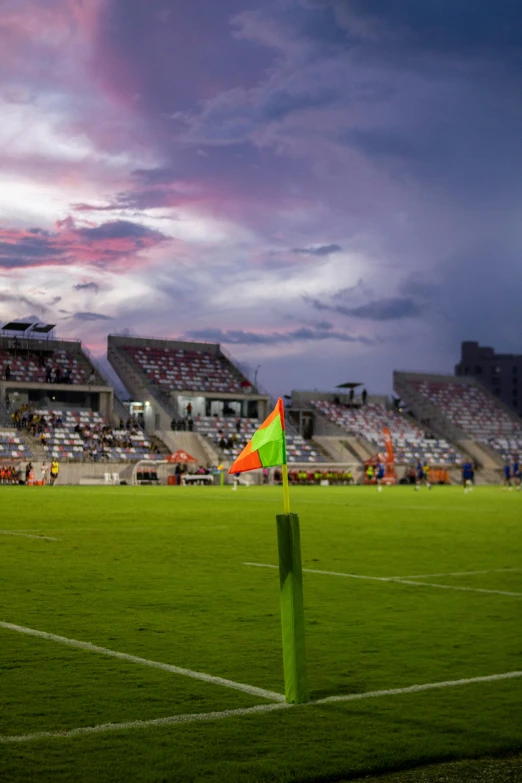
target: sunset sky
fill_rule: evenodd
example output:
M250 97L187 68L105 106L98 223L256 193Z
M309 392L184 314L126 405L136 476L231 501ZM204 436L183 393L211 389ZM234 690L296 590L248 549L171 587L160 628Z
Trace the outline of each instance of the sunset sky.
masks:
M98 355L105 353L107 332L215 341L259 371L259 380L273 392L286 393L293 388L329 388L345 380L364 381L371 392L390 392L392 369L452 371L462 339L475 339L503 351L522 352L522 7L519 0L480 3L475 0L279 0L0 0L0 321L30 315L56 324L59 336L80 338Z

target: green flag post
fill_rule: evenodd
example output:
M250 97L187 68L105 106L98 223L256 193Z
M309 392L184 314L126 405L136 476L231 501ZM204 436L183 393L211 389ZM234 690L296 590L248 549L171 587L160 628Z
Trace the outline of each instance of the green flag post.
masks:
M282 475L284 514L276 516L277 526L280 582L280 595L285 692L287 703L303 703L308 701L308 689L307 685L303 593L299 519L297 515L290 512L289 486L284 415L284 401L279 397L275 408L257 429L252 438L229 468L229 475L256 469L282 465Z
M285 691L287 703L304 703L308 701L308 695L304 625L304 611L299 516L290 512L288 484L288 472L287 465L283 464L284 515L277 515L277 526L280 582L280 595Z

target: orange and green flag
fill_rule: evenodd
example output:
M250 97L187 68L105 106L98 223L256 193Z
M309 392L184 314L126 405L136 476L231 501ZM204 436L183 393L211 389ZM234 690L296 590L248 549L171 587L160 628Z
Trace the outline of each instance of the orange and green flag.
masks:
M279 398L274 409L255 433L253 437L240 454L230 468L229 473L234 474L261 468L287 464L283 399Z

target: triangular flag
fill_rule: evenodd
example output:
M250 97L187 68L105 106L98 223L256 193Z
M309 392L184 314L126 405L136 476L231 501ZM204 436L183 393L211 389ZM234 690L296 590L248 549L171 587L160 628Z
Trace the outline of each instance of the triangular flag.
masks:
M252 438L232 465L229 471L230 474L240 473L260 468L286 464L286 447L284 413L284 406L282 398L278 398L276 406L272 412L260 426Z

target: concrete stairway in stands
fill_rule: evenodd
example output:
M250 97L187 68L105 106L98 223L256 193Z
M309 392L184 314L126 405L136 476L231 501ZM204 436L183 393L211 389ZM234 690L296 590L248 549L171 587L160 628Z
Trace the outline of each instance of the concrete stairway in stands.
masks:
M212 447L208 441L197 432L162 430L154 433L155 437L159 438L167 447L170 453L172 453L179 449L183 450L198 460L198 463L204 465L217 465L219 461L219 455Z
M361 464L364 460L354 451L346 447L345 442L349 440L348 436L342 439L332 436L315 436L313 442L318 444L332 462L351 464Z
M500 455L490 448L487 445L471 439L463 439L456 443L457 448L470 456L473 461L480 467L487 471L493 471L502 468L503 463Z

